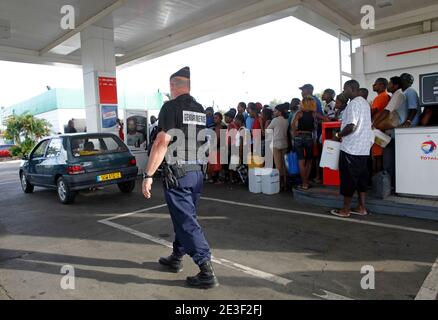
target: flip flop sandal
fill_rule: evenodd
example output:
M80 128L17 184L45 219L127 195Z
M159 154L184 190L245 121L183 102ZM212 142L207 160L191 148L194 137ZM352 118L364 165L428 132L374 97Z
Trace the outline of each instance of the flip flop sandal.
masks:
M296 189L300 191L309 191L310 188L308 186L307 188L301 185L299 187L298 185Z
M364 214L359 212L355 210L353 210L352 209L351 214L359 216L364 216L362 217L369 216L370 214L368 211Z
M344 215L340 213L340 210L331 210L331 212L330 213L335 216L343 218L350 218L351 216L351 214L347 215Z

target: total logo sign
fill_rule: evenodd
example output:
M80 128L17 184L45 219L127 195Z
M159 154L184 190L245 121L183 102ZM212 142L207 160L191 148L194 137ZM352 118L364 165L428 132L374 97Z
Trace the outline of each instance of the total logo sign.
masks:
M425 156L423 156L422 155L421 160L433 160L438 161L438 156L433 156L433 155L437 150L437 145L434 141L430 140L432 141L428 141L424 142L421 146L421 149Z
M433 141L428 141L423 143L421 148L423 152L427 155L431 154L437 150L437 146L435 142Z

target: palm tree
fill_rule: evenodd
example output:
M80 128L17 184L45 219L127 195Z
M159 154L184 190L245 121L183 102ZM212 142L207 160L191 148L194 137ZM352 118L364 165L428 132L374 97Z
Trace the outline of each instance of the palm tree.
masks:
M30 152L37 142L39 140L45 136L49 135L51 124L47 120L35 118L33 115L27 114L21 115L14 115L8 118L6 122L5 138L13 141L16 147L11 150L12 154L16 156L23 156Z

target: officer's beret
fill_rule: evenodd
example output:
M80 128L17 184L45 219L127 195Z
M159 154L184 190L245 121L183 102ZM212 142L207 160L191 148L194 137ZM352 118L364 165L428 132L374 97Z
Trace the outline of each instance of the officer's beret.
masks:
M190 79L190 69L189 67L185 67L175 73L169 78L172 79L176 77L180 77Z

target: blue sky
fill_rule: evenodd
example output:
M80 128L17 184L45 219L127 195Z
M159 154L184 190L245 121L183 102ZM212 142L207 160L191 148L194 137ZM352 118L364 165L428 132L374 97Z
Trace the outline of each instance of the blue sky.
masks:
M217 105L222 111L236 106L239 101L259 101L266 104L275 99L289 101L294 97L299 97L298 86L309 82L314 84L317 93L329 87L339 91L339 64L337 39L293 17L289 17L278 21L221 38L124 69L118 71L118 84L121 90L126 91L151 93L160 90L167 93L169 75L180 68L189 65L192 70L192 93L204 106ZM1 75L0 80L0 106L8 106L47 91L45 86L68 88L82 88L82 72L80 68L47 66L0 62Z

